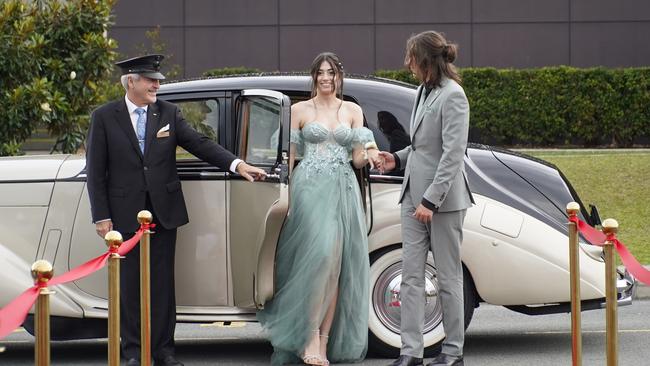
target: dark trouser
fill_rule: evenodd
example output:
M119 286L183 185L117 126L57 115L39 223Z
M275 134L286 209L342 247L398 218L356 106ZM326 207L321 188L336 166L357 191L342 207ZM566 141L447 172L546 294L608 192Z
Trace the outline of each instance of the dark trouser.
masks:
M169 355L174 355L174 337L176 318L174 267L175 246L177 229L167 230L157 223L154 215L154 221L157 225L153 230L150 243L151 275L151 337L152 355L154 359L161 359ZM122 356L127 359L134 358L140 360L140 249L138 244L122 261L120 269L121 281L121 334ZM124 235L126 241L134 234Z

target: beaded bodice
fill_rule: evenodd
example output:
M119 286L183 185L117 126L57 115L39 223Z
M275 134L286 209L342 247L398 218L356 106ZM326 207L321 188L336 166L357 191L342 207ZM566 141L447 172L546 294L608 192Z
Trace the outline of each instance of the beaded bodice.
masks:
M296 145L299 154L303 154L303 158L300 164L306 170L308 174L313 173L317 174L330 173L332 174L340 168L351 169L349 162L351 158L351 152L356 147L362 147L367 142L374 141L372 133L370 130L364 127L358 128L351 128L342 124L331 130L317 122L311 122L304 125L301 130L291 130L291 142Z

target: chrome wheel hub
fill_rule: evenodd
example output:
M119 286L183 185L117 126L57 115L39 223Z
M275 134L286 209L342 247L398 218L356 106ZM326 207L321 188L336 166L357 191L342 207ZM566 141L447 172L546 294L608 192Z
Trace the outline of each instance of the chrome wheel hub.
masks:
M378 318L385 327L398 335L400 331L401 308L400 287L401 283L402 263L398 262L391 265L382 272L378 278L372 291L373 308ZM427 263L425 267L425 318L423 332L427 333L439 325L442 319L442 309L438 297L438 283L435 275L436 271L434 267Z

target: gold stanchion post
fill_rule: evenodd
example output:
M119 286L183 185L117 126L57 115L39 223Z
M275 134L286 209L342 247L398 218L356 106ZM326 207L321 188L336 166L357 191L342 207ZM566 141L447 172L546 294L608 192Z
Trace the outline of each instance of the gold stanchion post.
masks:
M42 284L46 284L40 290L36 303L35 310L35 336L36 340L35 349L35 366L50 366L50 320L49 295L53 293L46 286L47 282L53 277L53 267L47 260L39 260L34 262L31 268L31 275L37 285Z
M108 311L108 366L120 366L120 260L122 257L116 253L123 241L122 235L116 231L109 231L105 236L106 245L116 252L111 254L108 260L108 282L109 288Z
M141 366L151 366L151 309L150 286L150 236L151 232L148 228L143 234L140 241L140 293L141 337ZM152 221L152 213L146 210L138 212L137 220L141 224L150 224Z
M572 365L577 366L582 365L582 345L581 322L581 308L580 285L580 274L579 247L578 232L576 223L569 221L569 256L570 278L571 310L572 353ZM579 203L571 202L566 206L566 211L570 217L576 217L580 209Z
M607 366L616 366L618 362L617 352L618 344L617 305L617 290L616 285L617 281L616 262L614 243L608 240L604 246L606 273L606 344ZM602 224L603 232L607 235L613 234L614 236L618 231L618 222L613 219L605 219Z

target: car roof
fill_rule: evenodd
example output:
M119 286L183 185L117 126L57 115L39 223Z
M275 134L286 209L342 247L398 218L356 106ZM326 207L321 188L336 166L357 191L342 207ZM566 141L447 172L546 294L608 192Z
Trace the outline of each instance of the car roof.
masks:
M282 73L278 72L264 72L259 73L228 75L193 78L179 80L167 81L161 85L159 93L163 95L168 94L177 94L205 92L220 90L268 89L282 91L309 91L311 79L309 73L301 72ZM382 84L382 90L377 92L387 93L386 88L396 88L403 92L415 93L416 86L401 81L373 76L356 74L346 74L345 79L344 90L355 92L355 89L372 88ZM527 155L514 152L510 150L497 148L487 145L469 142L468 148L478 150L497 150L502 153L513 155L557 169L554 165Z
M167 94L204 92L218 90L268 89L277 90L285 90L308 91L310 87L310 76L306 73L258 73L254 74L233 75L188 79L163 83L158 93ZM353 89L376 86L380 82L384 87L401 89L402 91L407 90L414 92L417 87L407 83L394 80L370 76L353 74L345 76L344 91L350 87Z

